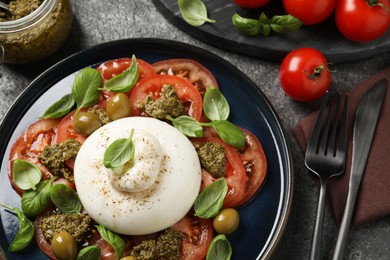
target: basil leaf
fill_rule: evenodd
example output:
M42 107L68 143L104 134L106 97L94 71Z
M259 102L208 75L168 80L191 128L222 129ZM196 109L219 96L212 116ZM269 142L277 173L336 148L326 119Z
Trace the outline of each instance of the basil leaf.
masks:
M232 22L236 30L245 35L250 36L255 36L259 33L261 26L261 24L259 20L241 17L239 14L235 13L232 17Z
M203 109L205 114L209 119L213 121L216 120L226 120L228 117L230 112L230 108L228 103L227 101L219 89L213 87L208 89L207 90L204 96L203 103Z
M215 20L209 19L207 15L207 9L202 0L178 0L178 3L179 9L184 20L189 24L196 27L202 25L206 22L213 23L215 22Z
M40 118L58 118L66 115L72 110L75 103L72 94L67 94L60 99L49 107Z
M264 36L269 36L271 32L270 20L268 18L264 12L260 14L259 21L261 25L260 28L260 33L261 31Z
M135 57L133 54L132 58L132 62L129 68L125 70L121 73L112 78L106 82L103 89L115 92L128 92L134 87L138 80L139 76L139 72L137 62Z
M84 107L91 106L97 103L98 99L99 101L100 91L99 89L102 85L102 78L100 73L96 69L90 68L84 68L77 74L72 86L72 95L77 105L77 111Z
M21 250L27 247L30 243L34 236L34 227L32 223L28 219L18 208L12 207L2 204L0 204L2 206L16 213L17 216L20 222L19 227L19 229L15 237L9 246L8 249L9 252L16 252Z
M98 231L103 239L111 245L114 249L118 260L122 257L124 251L125 245L125 243L123 239L117 234L107 229L103 226L99 225L100 226L96 226Z
M54 180L54 178L52 179L40 182L37 186L37 190L28 190L23 193L21 201L22 209L24 214L29 217L34 217L44 210L47 206L50 201L50 191L51 185Z
M104 154L104 156L103 163L106 168L114 168L119 167L123 165L129 161L133 157L135 149L132 141L132 137L134 133L134 129L132 129L131 133L129 138L121 138L116 140L109 145Z
M194 204L195 215L201 218L207 219L216 216L222 207L224 200L228 190L228 186L225 178L220 178L205 188L197 197Z
M194 119L194 118L187 116L182 116L175 118L168 116L167 119L171 120L173 124L174 127L180 131L180 132L189 137L202 137L203 135L203 129L199 122Z
M229 144L236 148L241 148L245 145L246 141L243 133L237 126L230 122L225 120L216 120L218 121L213 121L209 123L216 131L218 135L224 142Z
M271 19L270 25L273 31L280 33L284 33L291 32L297 30L301 27L303 23L298 19L291 15L276 15L278 16L273 16Z
M100 258L101 253L101 249L97 246L88 246L79 251L76 260L99 260Z
M227 238L224 234L218 234L212 241L209 248L207 255L206 260L227 260L231 259L232 253L232 249L230 244Z
M23 160L18 159L14 161L13 168L13 179L15 183L20 189L25 190L33 189L34 190L36 189L36 185L40 182L42 175L40 168L36 165L30 162Z
M77 194L68 186L64 184L57 184L53 186L52 186L50 190L50 197L53 202L55 205L61 212L66 213L80 213L81 211L82 205Z

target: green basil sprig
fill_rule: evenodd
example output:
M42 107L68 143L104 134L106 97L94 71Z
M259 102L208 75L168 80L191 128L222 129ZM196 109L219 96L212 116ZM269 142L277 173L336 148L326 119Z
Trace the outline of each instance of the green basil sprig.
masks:
M196 27L202 25L207 22L212 23L216 22L215 20L209 19L207 13L207 9L205 5L202 0L178 0L178 3L179 9L184 20L189 24Z
M73 108L75 104L75 102L72 95L71 94L67 94L53 104L48 108L46 110L42 116L39 118L58 118L67 115Z
M79 199L78 195L68 186L64 184L59 183L51 187L50 192L50 197L52 201L59 210L64 213L76 213L80 214L82 207L81 201Z
M272 31L279 33L284 33L291 32L297 30L301 27L303 23L298 19L291 15L278 15L271 17L271 19L268 18L265 13L261 13L259 19L254 19L241 17L239 14L235 13L232 17L232 21L234 26L236 30L245 35L250 36L254 36L260 33L267 37Z
M99 260L100 258L101 253L101 249L97 246L88 246L79 251L76 260Z
M132 138L134 133L134 129L132 129L129 138L121 138L116 140L109 145L104 154L104 156L103 163L106 168L114 168L119 167L123 165L129 161L133 159L135 150L134 143L133 145Z
M35 190L28 190L23 193L21 201L22 209L25 215L29 217L34 217L36 216L46 208L50 201L50 191L51 185L54 180L54 178L52 178L52 179L40 182Z
M97 225L99 226L96 226L98 231L103 239L111 245L114 249L118 260L122 257L125 247L125 243L123 239L117 234L113 232L101 225Z
M197 197L194 204L195 215L201 218L207 219L216 216L222 207L224 200L228 190L228 186L225 178L220 178L205 188Z
M27 247L30 243L34 236L34 227L32 223L28 219L18 208L12 207L2 204L0 204L0 205L9 210L15 212L20 222L19 227L19 229L15 237L9 246L8 251L11 252L16 252L21 250Z
M208 123L196 121L194 118L187 116L182 116L175 118L168 116L167 119L171 121L175 127L185 135L189 137L203 137L203 130L202 126L206 126L213 127L216 131L219 137L225 142L237 148L240 148L244 146L246 141L243 132L234 124L226 120L229 117L230 109L228 102L219 89L211 87L206 92L203 99L203 110L208 118L213 121Z
M207 255L206 260L227 260L231 259L232 253L232 249L230 244L227 238L224 234L218 234L212 241L209 248Z
M139 76L139 72L136 58L133 54L132 58L132 62L129 68L125 70L121 73L110 79L105 83L103 88L100 89L102 90L106 90L116 92L128 92L134 87L138 80Z
M100 73L95 69L87 67L83 69L77 74L72 86L72 95L77 105L77 109L76 112L78 112L81 108L94 105L98 102L100 94L100 90L99 89L102 85L102 78Z
M13 168L13 179L15 183L20 189L25 190L33 189L34 190L36 189L36 185L40 182L42 175L40 168L36 165L30 162L24 160L18 159L14 161Z

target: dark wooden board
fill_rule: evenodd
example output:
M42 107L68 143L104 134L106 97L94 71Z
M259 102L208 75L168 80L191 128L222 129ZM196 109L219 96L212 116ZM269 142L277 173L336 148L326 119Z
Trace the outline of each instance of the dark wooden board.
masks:
M281 61L286 54L294 49L301 47L313 47L323 52L326 56L329 62L335 64L361 60L390 51L390 30L379 39L366 43L355 43L344 38L338 31L334 22L334 17L332 16L326 21L320 24L312 26L303 26L297 31L290 33L283 34L273 33L267 37L260 35L254 37L250 37L239 34L235 29L232 23L231 19L234 13L237 13L244 17L257 18L263 10L268 16L285 14L281 0L271 0L271 3L261 9L254 9L250 10L241 8L234 4L232 0L204 0L208 13L209 18L217 20L214 24L205 24L199 27L194 27L186 23L183 19L180 13L177 0L152 0L156 7L170 22L183 31L202 41L219 48L250 56L268 60Z

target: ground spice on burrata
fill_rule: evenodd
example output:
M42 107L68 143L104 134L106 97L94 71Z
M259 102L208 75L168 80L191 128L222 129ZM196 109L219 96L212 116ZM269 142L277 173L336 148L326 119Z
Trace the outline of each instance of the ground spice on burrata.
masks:
M34 11L40 6L43 1L44 0L13 0L9 1L3 1L9 4L9 11L4 10L0 8L0 22L4 22L9 21L16 20L28 15Z

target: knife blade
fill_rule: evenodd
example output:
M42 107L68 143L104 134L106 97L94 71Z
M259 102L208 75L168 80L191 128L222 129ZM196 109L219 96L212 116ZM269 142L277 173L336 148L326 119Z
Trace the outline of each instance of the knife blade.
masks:
M349 183L349 189L345 208L333 256L333 260L339 260L343 257L355 203L360 184L364 171L366 163L375 131L380 112L383 101L388 84L388 80L384 79L372 86L363 97L360 102L356 112L353 133L352 163L351 168L351 173Z

